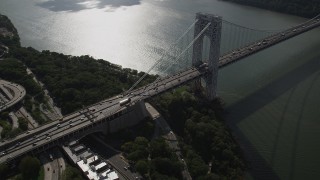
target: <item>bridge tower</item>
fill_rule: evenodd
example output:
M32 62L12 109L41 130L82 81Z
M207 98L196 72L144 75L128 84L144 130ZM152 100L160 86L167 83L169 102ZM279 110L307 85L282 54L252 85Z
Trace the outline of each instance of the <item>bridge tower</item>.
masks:
M194 34L195 39L201 31L206 27L208 23L212 23L210 25L195 42L193 46L192 66L197 67L203 63L204 63L203 54L203 45L204 37L208 37L210 41L209 59L207 59L208 67L208 72L204 79L206 90L206 94L209 100L213 100L216 96L217 81L218 73L218 62L220 55L220 41L221 37L222 17L209 14L201 13L197 13L196 16L197 21L195 25ZM201 87L201 79L197 79L195 82L195 88L199 90Z

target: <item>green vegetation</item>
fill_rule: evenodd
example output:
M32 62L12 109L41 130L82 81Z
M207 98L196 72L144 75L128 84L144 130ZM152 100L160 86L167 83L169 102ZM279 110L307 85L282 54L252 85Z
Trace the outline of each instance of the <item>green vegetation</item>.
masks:
M116 144L120 146L114 147L122 150L125 158L129 161L131 170L139 172L146 179L182 179L181 175L181 171L184 166L178 160L178 158L173 150L171 149L163 138L157 138L153 139L154 131L154 122L151 118L147 118L138 124L132 127L125 129L113 134L108 135L106 143Z
M220 101L218 100L209 103L203 98L193 95L191 91L188 87L183 87L167 93L152 100L154 105L155 105L178 135L181 136L180 146L184 157L191 175L195 179L200 179L212 177L216 177L228 179L242 179L245 167L239 147L233 139L225 125L222 116L222 106ZM211 174L207 174L209 168L209 164L212 164L211 169Z
M60 179L65 180L83 180L83 178L80 171L76 168L69 165L67 165L65 170L62 174L62 178Z
M63 114L70 113L85 106L95 103L101 100L120 93L127 89L140 77L145 73L126 68L110 63L104 60L96 60L89 56L82 56L78 57L65 55L58 53L47 51L39 52L31 48L19 48L10 51L12 57L19 59L27 65L36 75L39 80L42 81L55 99L54 100L62 110ZM156 77L148 75L144 83L150 82Z
M14 128L9 132L8 133L6 137L12 138L16 136L22 132L24 132L19 128Z
M228 1L246 5L254 6L256 7L263 8L280 12L285 13L287 13L304 17L310 18L314 17L320 13L320 1L318 0L225 0L223 1Z
M3 129L1 133L1 137L3 138L8 137L9 132L11 132L12 128L11 124L7 121L3 120L0 120L0 125Z
M19 128L24 131L28 130L28 123L26 119L21 117L18 118Z
M41 87L33 80L33 76L27 74L26 67L21 62L16 59L13 59L10 58L0 61L0 77L8 81L11 81L21 85L26 89L28 95L31 96L35 96L41 93L42 93Z
M55 103L62 108L62 113L65 114L72 112L85 106L90 105L104 99L120 93L127 89L140 77L145 73L135 70L122 67L101 59L97 60L87 55L78 57L47 51L40 52L30 47L26 48L22 47L18 44L10 46L10 52L7 59L0 62L0 77L4 79L18 83L26 88L28 94L26 98L26 107L28 111L33 110L32 115L40 124L44 121L39 114L38 107L33 106L38 104L33 102L33 98L39 103L44 103L43 96L41 89L32 79L32 77L25 74L26 69L25 65L32 70L40 81L44 83L46 87L54 98ZM5 16L1 16L0 22L0 27L8 27L18 37L17 33L10 21ZM155 76L147 75L145 80L141 85L145 84L155 79ZM6 42L1 40L5 45L14 44L13 42Z
M40 161L36 158L29 156L25 156L21 161L19 165L19 169L21 173L22 179L29 180L37 179L39 174L40 168Z
M45 171L43 166L42 166L39 173L37 180L45 180L44 177L44 172L45 174L44 170Z
M181 179L181 170L183 169L183 165L179 162L177 157L173 150L167 144L164 139L160 138L149 141L146 137L136 137L134 141L127 142L121 146L121 148L125 154L125 156L131 163L140 174L147 178L156 179Z
M1 163L0 166L0 177L5 179L5 178L8 174L9 168L7 164L3 163Z
M21 85L26 89L26 93L27 93L24 101L23 104L27 110L32 116L39 124L42 124L46 121L41 117L40 113L39 104L42 103L46 103L45 99L44 98L44 94L41 87L33 80L33 76L27 74L26 68L24 64L18 60L13 58L7 58L7 59L0 61L0 78L4 79L8 81L16 83ZM18 127L23 130L27 130L27 128L23 127Z
M180 137L179 143L184 160L193 179L242 179L244 174L245 166L239 147L232 137L224 123L222 114L223 110L220 100L209 102L199 95L195 96L187 85L153 99L152 102L165 118L173 129ZM152 134L154 127L150 120L146 121L132 128L125 130L117 134L118 137L127 141L121 147L125 157L128 159L134 169L148 179L182 179L181 171L183 170L183 165L178 159L175 152L171 149L163 138L151 139ZM143 127L150 133L144 134L140 133Z

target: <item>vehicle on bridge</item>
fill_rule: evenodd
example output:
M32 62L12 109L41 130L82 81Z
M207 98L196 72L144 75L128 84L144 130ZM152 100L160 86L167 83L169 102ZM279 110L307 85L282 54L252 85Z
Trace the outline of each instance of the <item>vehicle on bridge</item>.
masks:
M208 67L208 63L204 63L198 66L200 68Z
M131 98L127 98L125 99L124 99L120 101L119 100L119 105L122 106L123 106L131 102Z

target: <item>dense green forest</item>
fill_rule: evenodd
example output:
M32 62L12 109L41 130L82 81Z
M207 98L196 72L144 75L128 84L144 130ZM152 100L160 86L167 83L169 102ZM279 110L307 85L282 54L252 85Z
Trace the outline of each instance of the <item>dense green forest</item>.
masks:
M320 0L225 0L223 1L228 1L246 5L254 6L256 7L263 8L280 12L285 13L287 13L304 17L309 18L315 17L316 15L320 14Z
M121 150L124 156L129 162L130 166L130 170L139 172L145 179L161 180L165 179L169 179L173 180L178 179L182 179L181 171L183 168L183 164L179 160L174 150L171 149L165 140L165 139L160 136L158 137L154 137L155 122L151 118L147 118L138 124L134 126L120 131L114 134L108 135L106 138L107 144L111 143L115 141L120 143L116 148Z
M150 140L144 137L136 137L135 140L124 143L121 148L125 153L126 157L131 163L135 169L137 171L146 178L151 179L157 180L168 179L182 179L181 174L181 170L183 169L183 165L178 159L176 155L172 149L168 145L165 140L161 138Z
M245 168L246 167L238 145L233 138L225 124L222 114L223 110L222 105L219 99L209 102L205 98L200 95L194 95L193 91L188 87L183 87L164 94L156 98L152 99L152 102L165 118L173 129L181 138L180 145L191 175L195 179L242 179ZM208 174L209 164L211 164L211 169L210 174Z
M12 48L9 56L21 60L36 75L38 79L44 83L46 87L54 98L54 100L62 110L63 115L69 113L86 106L90 105L108 97L121 93L129 88L140 77L145 73L127 68L123 68L120 66L101 59L97 60L89 56L72 56L54 52L46 51L40 52L32 48L26 48L21 47L17 48ZM142 85L155 79L156 77L151 75L147 75Z

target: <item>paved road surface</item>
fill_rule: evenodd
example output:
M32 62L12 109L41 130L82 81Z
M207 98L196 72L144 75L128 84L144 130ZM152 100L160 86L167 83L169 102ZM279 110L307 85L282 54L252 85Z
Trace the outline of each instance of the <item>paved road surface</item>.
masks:
M2 155L0 158L0 162L9 161L13 158L46 144L53 142L69 134L76 132L80 129L99 125L98 123L107 121L110 114L121 112L127 109L126 105L120 105L120 101L128 98L132 99L130 103L136 103L159 94L159 92L164 92L177 86L181 85L181 82L188 82L208 72L204 69L191 68L173 76L166 77L148 85L134 90L129 94L124 97L122 96L116 96L102 101L78 111L65 116L61 121L53 121L40 127L35 129L29 133L24 133L17 136L13 139L10 139L0 142L0 152ZM46 134L49 134L50 138L48 140Z
M52 150L43 152L40 156L40 159L43 164L45 171L45 180L59 180L62 174L65 169L65 162L61 153L58 149L54 149Z
M9 115L10 119L11 117L12 123L12 129L17 128L19 127L18 118L15 114L16 113L10 112Z
M31 129L39 127L39 125L33 118L26 110L24 107L21 107L18 111L22 117L26 118L31 125L32 126L28 128L32 128Z
M26 92L24 88L22 86L0 79L0 93L3 93L0 98L2 99L2 101L5 101L5 105L1 105L0 108L0 112L14 105L23 99L26 94ZM1 97L3 96L5 96L8 101L5 100Z
M42 164L43 162L44 172L44 180L51 180L52 178L52 168L51 163L47 157L45 157L45 154L41 154L39 157L39 158L41 162Z

